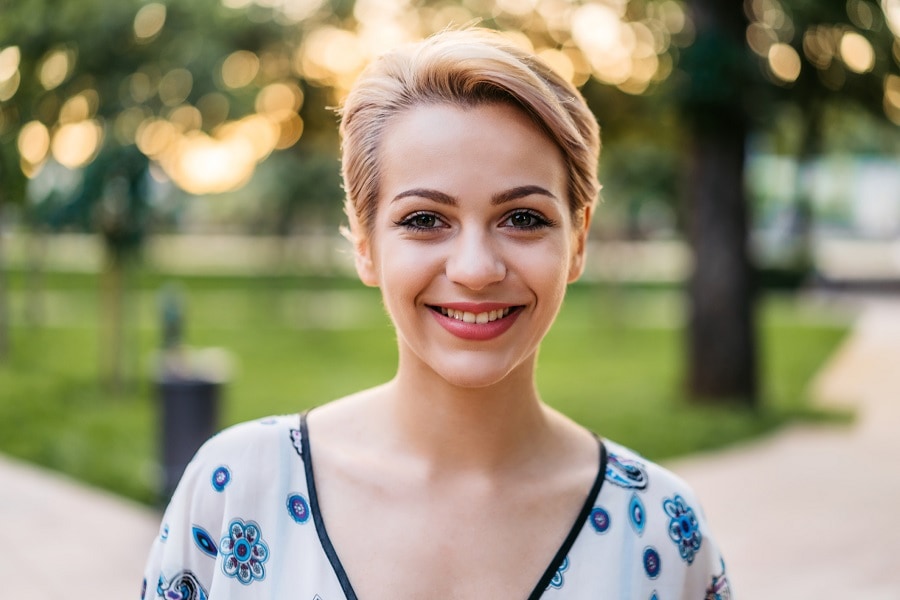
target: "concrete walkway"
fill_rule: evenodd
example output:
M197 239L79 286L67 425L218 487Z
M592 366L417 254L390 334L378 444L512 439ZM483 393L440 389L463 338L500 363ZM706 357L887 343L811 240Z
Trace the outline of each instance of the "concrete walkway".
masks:
M721 452L682 459L669 465L692 484L703 502L708 519L724 553L736 595L743 600L815 599L820 600L900 600L900 355L900 299L866 302L853 331L814 381L813 397L825 405L854 410L857 417L851 425L806 425L789 427L767 438Z
M742 600L845 599L900 600L900 430L900 299L866 304L853 332L815 381L816 396L823 402L854 409L858 416L852 425L794 425L764 439L719 452L682 459L668 464L697 489L726 558L735 593ZM0 597L36 600L128 599L138 597L144 560L159 523L159 513L37 468L0 457L0 504L7 555L0 562Z
M109 493L85 486L62 475L9 459L0 456L0 512L6 549L4 558L0 562L0 599L42 600L139 599L143 567L153 538L158 534L160 516L157 512Z

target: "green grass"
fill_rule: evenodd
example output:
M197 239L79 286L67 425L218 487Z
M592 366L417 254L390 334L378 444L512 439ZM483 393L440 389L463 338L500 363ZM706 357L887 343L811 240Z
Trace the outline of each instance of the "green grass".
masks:
M805 385L846 333L846 324L823 308L811 307L789 296L767 298L761 305L762 404L757 410L690 405L681 394L681 295L675 291L577 285L571 289L562 313L542 348L538 379L543 398L594 431L635 448L654 460L717 447L755 436L794 418L817 418L821 415L808 402ZM23 317L28 299L21 274L13 274L13 352L8 362L0 366L0 451L55 469L146 503L153 503L158 480L158 409L152 378L153 359L159 343L158 291L168 279L151 273L139 276L131 301L134 315L131 341L123 360L131 384L113 394L100 382L100 296L93 276L48 274L41 298L40 324L27 324ZM187 316L186 341L190 346L226 348L234 363L230 380L223 390L221 426L266 415L294 412L391 378L396 355L393 333L376 292L351 281L318 279L197 277L179 279Z

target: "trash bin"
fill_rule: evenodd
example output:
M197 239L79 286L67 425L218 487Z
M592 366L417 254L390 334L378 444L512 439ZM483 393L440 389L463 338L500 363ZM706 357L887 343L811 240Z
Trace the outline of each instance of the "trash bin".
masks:
M159 500L164 505L168 503L186 467L200 446L218 430L220 401L223 387L231 371L231 360L228 352L220 348L193 349L182 344L184 324L184 302L182 293L176 285L171 284L164 287L160 295L160 306L162 330L162 349L155 358L155 385L159 408L159 420L162 478Z
M160 406L162 465L162 488L160 492L160 500L164 505L169 501L187 465L201 445L218 430L220 396L222 387L221 382L202 378L163 373L157 382L157 392Z

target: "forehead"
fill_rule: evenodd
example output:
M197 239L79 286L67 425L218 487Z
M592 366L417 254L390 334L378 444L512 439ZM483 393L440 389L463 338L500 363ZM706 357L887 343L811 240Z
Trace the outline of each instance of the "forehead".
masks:
M503 187L533 184L554 188L562 199L565 195L566 170L562 154L551 138L520 109L508 104L492 103L467 107L445 104L418 105L397 115L386 127L379 154L382 195L394 195L399 187L410 185L434 187L451 194L473 191L478 185L490 194Z

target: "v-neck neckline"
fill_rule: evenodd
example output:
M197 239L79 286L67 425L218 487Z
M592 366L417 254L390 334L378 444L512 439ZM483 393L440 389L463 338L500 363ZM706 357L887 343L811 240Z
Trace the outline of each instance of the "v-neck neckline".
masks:
M307 422L307 410L300 414L301 449L312 517L323 549L335 573L347 600L359 600L328 534L319 505L312 461ZM608 459L608 455L605 445L600 437L594 434L599 446L599 467L591 488L578 514L565 539L526 600L536 600L542 596L557 573L560 566L566 558L579 534L584 527L604 482Z

